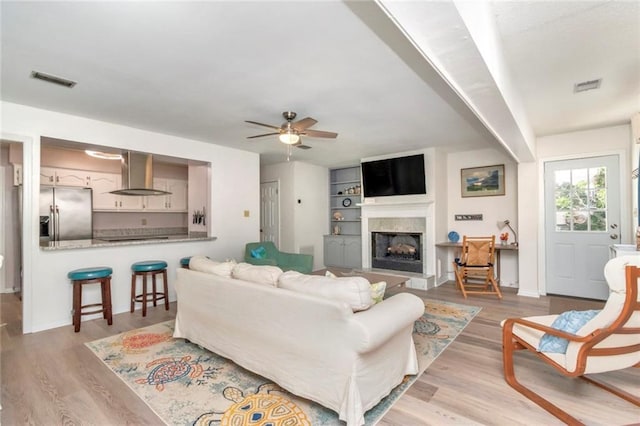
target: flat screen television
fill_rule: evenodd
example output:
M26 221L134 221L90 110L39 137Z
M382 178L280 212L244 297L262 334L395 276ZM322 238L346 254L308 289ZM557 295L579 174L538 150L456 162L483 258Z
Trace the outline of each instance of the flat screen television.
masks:
M362 164L363 191L365 197L375 197L420 194L426 194L424 154L415 155L364 162Z

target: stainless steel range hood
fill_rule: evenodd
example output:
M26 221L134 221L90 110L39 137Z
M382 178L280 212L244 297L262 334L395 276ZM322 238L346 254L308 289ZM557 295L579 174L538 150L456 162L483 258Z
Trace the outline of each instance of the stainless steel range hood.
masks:
M137 196L164 195L172 194L166 191L153 188L153 158L151 154L132 152L130 151L123 154L122 165L122 189L110 192L118 195Z

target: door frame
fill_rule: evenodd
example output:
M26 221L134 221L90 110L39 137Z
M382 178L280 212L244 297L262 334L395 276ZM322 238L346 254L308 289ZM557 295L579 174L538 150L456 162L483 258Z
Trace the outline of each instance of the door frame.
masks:
M33 259L33 252L39 250L38 243L39 239L38 226L38 212L35 208L38 204L39 191L34 190L39 183L39 173L33 175L32 170L39 170L40 146L34 142L34 138L27 136L1 132L0 137L3 141L22 144L22 159L23 163L22 186L23 193L22 200L23 204L22 217L22 260L23 264L22 289L22 312L23 316L22 327L22 334L32 333L32 312L33 288L32 281Z
M612 155L618 155L620 160L619 168L620 200L620 217L621 241L630 241L635 229L633 225L633 216L630 211L631 205L631 187L632 185L629 152L623 149L617 150L608 150L604 151L546 157L538 159L538 228L537 232L538 244L538 290L540 295L546 295L546 226L544 172L546 163L551 162L569 160L575 160Z

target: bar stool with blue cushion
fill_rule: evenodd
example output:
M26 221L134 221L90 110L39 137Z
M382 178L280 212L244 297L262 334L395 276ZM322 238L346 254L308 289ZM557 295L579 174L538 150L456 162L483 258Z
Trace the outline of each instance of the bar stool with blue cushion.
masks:
M108 267L90 267L86 268L78 269L68 272L68 278L72 281L73 287L73 323L75 332L80 332L81 316L103 312L103 318L107 320L108 325L112 325L112 312L110 282L111 280L112 268ZM82 286L86 284L97 284L98 282L101 286L101 303L97 303L82 305ZM89 311L82 311L86 308L96 307L100 305L100 309Z
M168 264L164 261L158 260L150 260L148 261L142 261L132 264L131 299L130 312L134 312L135 302L142 303L142 316L146 316L147 303L152 300L153 306L157 306L157 301L164 299L165 303L165 309L169 310L167 273L166 269ZM161 273L163 280L163 292L157 292L156 277ZM138 276L142 276L142 294L136 294L136 284ZM147 278L149 275L152 279L152 290L149 294L147 290Z
M189 269L189 264L191 257L190 255L189 257L185 257L181 258L180 263L181 267L184 268Z

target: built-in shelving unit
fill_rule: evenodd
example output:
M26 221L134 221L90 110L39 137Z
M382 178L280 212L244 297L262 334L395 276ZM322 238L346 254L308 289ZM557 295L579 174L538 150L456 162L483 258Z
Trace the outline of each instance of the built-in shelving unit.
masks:
M325 262L326 266L348 267L355 268L361 267L361 210L360 206L362 193L360 165L350 167L331 169L329 186L330 196L330 208L329 217L331 234L324 237Z

